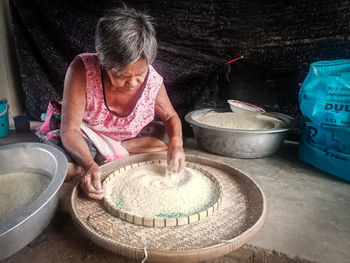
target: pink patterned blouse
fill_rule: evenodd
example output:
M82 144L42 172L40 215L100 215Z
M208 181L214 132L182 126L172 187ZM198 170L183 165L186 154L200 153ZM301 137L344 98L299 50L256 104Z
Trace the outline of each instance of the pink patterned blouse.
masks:
M144 89L132 112L127 117L120 117L110 111L107 107L105 103L104 93L101 76L101 66L95 53L85 53L79 55L85 65L86 75L86 97L87 101L83 121L88 127L94 131L102 134L116 141L121 141L135 137L142 129L154 119L156 97L163 81L163 79L150 64L149 70Z

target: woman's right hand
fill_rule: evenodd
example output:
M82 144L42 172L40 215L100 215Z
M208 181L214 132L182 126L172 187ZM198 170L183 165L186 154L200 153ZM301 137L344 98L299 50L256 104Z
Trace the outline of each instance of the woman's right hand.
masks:
M92 166L90 168L82 178L80 183L81 187L83 190L90 198L100 200L105 196L106 187L106 183L101 183L101 171L98 165L94 162Z

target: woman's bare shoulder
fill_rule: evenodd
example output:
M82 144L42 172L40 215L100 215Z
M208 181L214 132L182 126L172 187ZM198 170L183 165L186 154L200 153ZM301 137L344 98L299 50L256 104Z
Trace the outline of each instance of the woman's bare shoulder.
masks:
M85 68L84 64L82 60L79 56L76 56L69 66L67 71L66 74L64 86L65 86L64 89L84 90L85 92L86 79L86 75Z
M82 59L78 56L76 56L73 60L69 66L67 73L70 71L71 71L71 74L78 75L82 74L81 75L85 76L85 67Z
M86 93L85 70L84 65L82 60L77 56L72 62L68 68L65 79L64 85L63 100L62 115L61 130L65 131L68 129L80 127L83 116L86 103Z

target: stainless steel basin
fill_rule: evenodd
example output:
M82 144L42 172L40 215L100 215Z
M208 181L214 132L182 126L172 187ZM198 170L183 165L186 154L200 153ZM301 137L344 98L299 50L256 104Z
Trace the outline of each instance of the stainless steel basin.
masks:
M285 122L287 126L283 128L264 130L237 130L210 126L197 122L192 118L198 114L202 114L213 111L223 112L227 110L217 109L199 109L201 110L196 110L189 113L185 116L185 120L192 126L195 138L199 146L203 149L207 151L218 155L236 158L260 158L269 156L275 153L279 149L285 138L286 133L290 130L290 126L293 119L286 115L273 112L261 114L277 118Z
M37 198L24 208L19 210L8 220L0 224L0 260L7 258L27 245L45 229L53 217L57 208L58 202L58 197L57 192L64 180L67 170L67 159L59 150L47 145L39 143L19 143L2 146L0 148L0 176L6 174L16 172L35 171L44 174L50 178L50 183Z

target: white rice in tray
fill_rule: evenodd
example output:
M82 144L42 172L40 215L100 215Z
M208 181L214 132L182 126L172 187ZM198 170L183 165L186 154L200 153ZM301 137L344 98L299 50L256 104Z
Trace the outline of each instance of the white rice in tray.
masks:
M178 174L166 175L166 165L156 165L149 165L141 166L119 175L112 181L111 198L114 202L116 207L128 213L142 217L165 217L169 218L174 217L182 217L198 213L212 206L218 200L219 192L217 185L212 180L196 169L186 167L185 172Z

